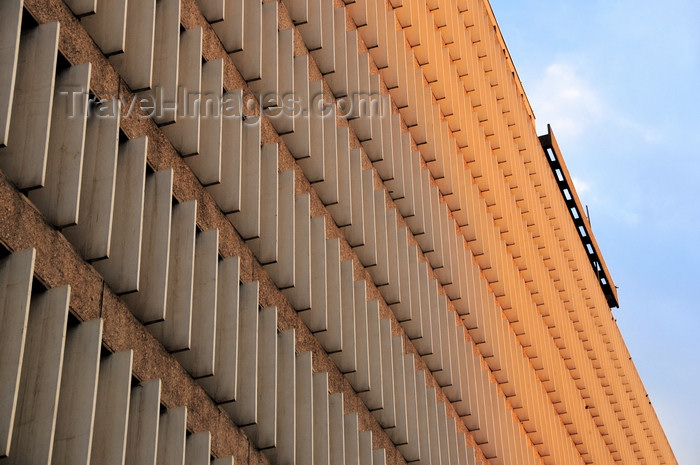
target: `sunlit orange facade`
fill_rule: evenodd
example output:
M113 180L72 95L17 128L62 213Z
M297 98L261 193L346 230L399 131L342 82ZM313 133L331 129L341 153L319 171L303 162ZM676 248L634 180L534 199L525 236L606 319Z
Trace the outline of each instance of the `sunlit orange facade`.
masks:
M393 464L474 465L677 464L610 310L619 305L616 290L552 131L538 137L532 110L487 0L5 0L0 7L0 464L74 465Z

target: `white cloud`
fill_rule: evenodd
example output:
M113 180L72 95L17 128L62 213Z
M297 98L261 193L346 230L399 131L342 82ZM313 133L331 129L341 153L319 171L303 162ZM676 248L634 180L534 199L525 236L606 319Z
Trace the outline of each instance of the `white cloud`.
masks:
M572 141L585 134L594 125L603 125L623 131L630 131L647 143L660 142L661 136L657 129L638 122L610 106L606 97L600 93L595 83L589 81L583 70L583 66L562 60L550 64L528 90L528 97L537 118L539 133L545 133L547 123L553 126L558 139Z
M538 120L543 125L549 123L553 125L558 136L562 138L572 139L584 133L589 126L603 117L605 112L603 103L594 87L590 85L582 74L574 65L564 62L558 62L550 65L546 68L543 76L534 83L528 94Z
M590 191L591 187L589 183L580 178L578 178L574 176L573 175L572 180L576 190L579 195L585 194L586 192Z

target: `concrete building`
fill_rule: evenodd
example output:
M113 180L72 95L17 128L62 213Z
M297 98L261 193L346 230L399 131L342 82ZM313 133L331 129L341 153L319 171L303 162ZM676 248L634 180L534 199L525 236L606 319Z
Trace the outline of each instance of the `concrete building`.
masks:
M534 117L487 0L57 0L1 0L0 15L0 464L43 465L405 464L499 465L672 464L677 463L609 309L618 305L615 287L585 216L552 131L538 138Z

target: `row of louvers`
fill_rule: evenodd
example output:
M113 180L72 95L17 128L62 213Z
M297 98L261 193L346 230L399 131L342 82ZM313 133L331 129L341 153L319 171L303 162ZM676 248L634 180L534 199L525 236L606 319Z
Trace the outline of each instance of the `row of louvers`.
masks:
M278 31L279 7L277 1L200 1L199 7L250 88L261 95L296 94L308 118L268 118L336 223L461 419L493 463L537 463L532 446L545 463L599 462L651 453L644 434L641 407L632 410L633 390L613 379L615 390L590 387L602 376L594 354L610 353L601 339L578 340L599 330L594 299L576 268L569 272L571 235L563 226L550 231L547 209L533 185L545 160L526 149L528 110L512 106L520 99L489 52L494 35L485 24L465 29L460 23L486 21L480 6L436 2L425 15L413 2L394 2L390 11L380 2L358 2L336 9L331 0L283 2L296 28ZM280 367L284 356L270 345L277 319L257 307L257 294L242 284L235 309L226 283L237 282L233 258L219 259L216 230L197 231L195 201L177 203L172 197L172 174L167 170L153 172L147 165L148 140L120 137L118 119L97 115L123 111L117 101L89 103L90 63L71 66L57 58L59 24L20 27L21 1L2 5L15 48L0 58L9 64L0 82L5 146L0 152L0 168L96 268L133 311L219 403L232 402L235 395L248 396L242 413L231 404L230 415L265 450L285 415L253 407L273 405L258 398L273 395L282 408ZM340 261L340 239L326 239L325 217L311 217L309 194L296 194L294 171L279 171L277 145L261 145L261 119L254 115L230 118L165 112L153 118L242 237L408 461L448 463L438 455L463 446L452 417L446 424L417 421L427 395L427 416L435 403L402 343L378 317L378 301L366 301L366 281L354 281L353 261ZM244 101L243 90L224 89L225 60L202 61L203 30L181 28L179 1L130 2L101 0L97 2L66 2L133 92L185 106L183 90ZM326 84L335 98L380 95L380 115L351 112L339 119L319 115L312 105ZM628 426L596 422L598 410L619 419L620 405ZM298 31L311 54L294 55L294 31ZM491 383L481 364L482 355L499 385ZM565 345L554 340L556 331L569 331ZM622 452L612 438L621 434L628 439ZM455 445L435 449L433 436ZM78 102L80 118L64 117ZM66 99L66 92L85 91L77 100ZM269 108L281 103L275 98L259 103ZM359 28L346 30L347 13ZM324 79L309 81L317 66ZM481 354L475 355L466 328ZM512 134L509 145L498 134ZM363 152L373 164L362 166ZM573 308L592 309L581 316ZM588 413L589 397L597 408ZM436 403L438 418L445 405Z

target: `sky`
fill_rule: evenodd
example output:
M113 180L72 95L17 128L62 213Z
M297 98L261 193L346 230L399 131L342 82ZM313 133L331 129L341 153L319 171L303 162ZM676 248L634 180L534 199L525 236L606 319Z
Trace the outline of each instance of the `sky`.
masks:
M700 3L695 0L587 0L491 0L492 7L534 112L540 136L550 123L583 204L588 205L594 234L618 290L620 307L612 311L679 463L683 465L700 465L700 404L697 393L700 382L700 116Z

